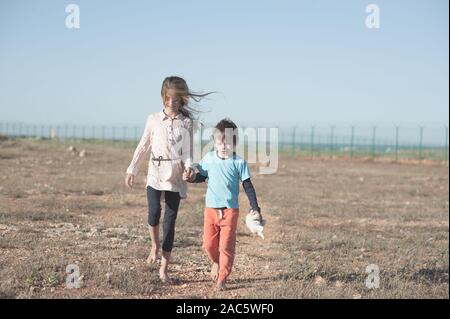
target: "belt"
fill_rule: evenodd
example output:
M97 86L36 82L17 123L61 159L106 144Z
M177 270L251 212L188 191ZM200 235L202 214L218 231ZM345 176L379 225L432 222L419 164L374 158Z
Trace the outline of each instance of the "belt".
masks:
M157 161L158 162L158 166L160 166L162 160L163 161L172 161L173 159L164 158L161 156L156 157L152 152L152 159L153 161Z

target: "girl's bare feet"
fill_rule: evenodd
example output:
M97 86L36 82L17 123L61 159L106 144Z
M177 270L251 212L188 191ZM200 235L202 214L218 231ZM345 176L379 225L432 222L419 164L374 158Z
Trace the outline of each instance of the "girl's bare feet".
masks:
M151 251L146 261L148 265L153 264L157 261L159 248L160 247L152 246Z
M167 271L171 253L169 252L165 252L164 250L162 251L161 266L159 272L159 274L160 278L163 283L170 283L171 281L168 275Z
M149 265L154 263L157 261L159 248L160 247L159 236L159 226L149 226L149 230L152 246L151 251L146 261Z
M216 291L222 291L226 290L226 286L225 281L220 281L222 282L217 282L216 287Z
M168 277L167 269L165 269L162 267L161 267L159 272L160 280L164 283L171 283L171 280L169 276Z
M218 277L219 268L219 264L217 263L213 263L210 274L213 281L217 281Z

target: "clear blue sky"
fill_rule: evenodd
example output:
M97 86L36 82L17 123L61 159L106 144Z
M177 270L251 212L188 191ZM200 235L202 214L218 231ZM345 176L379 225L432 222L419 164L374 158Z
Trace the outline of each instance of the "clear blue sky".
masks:
M306 122L335 123L448 123L449 109L449 83L448 0L374 1L317 1L236 1L105 1L101 0L43 1L1 0L0 5L0 121L18 121L34 123L143 124L148 113L161 109L160 88L163 78L168 75L180 75L186 79L191 89L202 91L217 90L221 92L203 103L204 109L211 109L202 117L209 123L226 116L242 123L302 123ZM378 4L381 11L381 29L367 29L365 25L365 6L370 3ZM65 28L65 5L75 3L80 6L81 28L77 30Z

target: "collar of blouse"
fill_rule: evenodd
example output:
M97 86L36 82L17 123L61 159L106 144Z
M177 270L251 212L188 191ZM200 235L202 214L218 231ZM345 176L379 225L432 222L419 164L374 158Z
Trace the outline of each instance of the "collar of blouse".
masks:
M174 117L172 118L167 115L164 110L162 110L159 112L159 116L161 120L162 121L163 121L167 119L178 119L182 120L184 119L184 115L180 112Z

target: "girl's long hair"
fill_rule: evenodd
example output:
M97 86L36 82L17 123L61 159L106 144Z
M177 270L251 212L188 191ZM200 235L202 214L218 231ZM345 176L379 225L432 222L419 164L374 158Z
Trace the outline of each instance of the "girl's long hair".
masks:
M186 82L183 78L176 76L169 76L164 79L161 90L161 94L163 101L165 100L166 92L170 89L174 91L177 96L181 99L181 105L179 109L180 113L187 117L191 119L196 119L200 111L191 105L189 99L191 99L196 102L198 102L209 94L216 93L216 91L205 93L199 93L190 91Z

